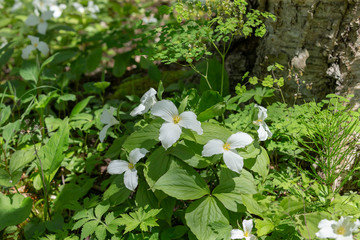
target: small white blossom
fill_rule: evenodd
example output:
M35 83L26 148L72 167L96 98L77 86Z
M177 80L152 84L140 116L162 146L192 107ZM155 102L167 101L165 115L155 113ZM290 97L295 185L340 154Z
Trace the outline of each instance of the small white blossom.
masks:
M29 26L37 26L37 29L39 33L44 35L46 32L48 26L47 21L48 20L51 18L53 13L50 11L46 11L42 13L40 17L39 17L35 15L31 15L26 19L25 24Z
M324 238L322 239L331 238L337 240L352 240L353 238L352 234L355 230L356 232L360 226L360 222L358 219L354 222L351 221L352 217L350 216L346 216L348 217L341 217L339 221L331 220L324 219L319 222L318 227L320 230L315 234L319 238Z
M39 38L34 36L29 35L28 38L30 39L31 43L31 45L26 46L22 51L22 58L24 59L28 59L29 57L29 55L33 50L38 49L42 54L46 56L47 55L49 51L49 47L48 46L45 42L41 41L39 41Z
M57 5L57 0L33 0L33 2L32 3L35 8L41 12L44 12L49 10L51 6L56 5Z
M143 17L142 20L144 24L156 23L157 21L156 17L155 19L154 16L149 16L151 17Z
M124 177L124 183L126 187L127 188L133 192L136 188L138 184L138 180L137 171L135 167L136 164L139 160L145 156L148 151L149 150L147 150L143 148L136 148L129 153L129 162L122 160L112 160L108 166L107 170L109 174L121 174L125 172Z
M267 125L265 122L265 120L267 117L267 109L263 107L256 104L255 103L255 108L256 106L259 110L258 115L258 120L254 121L254 124L259 125L259 129L257 130L259 139L259 141L264 141L272 136L272 134Z
M238 229L233 229L231 232L231 239L241 239L245 238L247 240L252 240L256 239L256 236L252 234L251 233L253 226L253 221L252 219L250 220L243 220L242 224L243 226L243 231Z
M106 135L107 130L112 126L117 124L119 123L113 115L115 108L111 107L110 110L104 109L101 116L100 117L100 121L105 125L102 130L101 130L99 135L100 141L100 142L104 142L103 141Z
M197 119L196 114L190 111L185 111L179 115L178 109L176 107L174 103L168 100L163 100L154 104L151 111L152 115L160 117L165 120L160 129L159 139L166 150L170 147L179 139L182 132L182 128L190 129L196 132L200 135L203 134L203 129L201 128L201 124Z
M138 106L129 114L132 116L134 116L146 113L157 101L156 98L157 91L155 89L151 88L141 97L139 106Z
M15 0L13 5L10 10L12 12L14 12L21 8L23 4L20 0Z
M89 1L88 4L87 9L91 14L92 18L96 18L96 14L94 14L100 12L100 11L99 7L95 4L94 3L93 1Z
M62 14L63 10L67 9L66 8L66 5L65 4L61 4L59 5L51 5L50 7L50 11L54 12L53 13L53 17L55 18L59 18Z
M252 143L253 141L252 137L248 133L239 132L234 134L229 137L225 144L222 140L216 139L210 140L204 147L202 153L203 156L208 157L218 154L223 154L223 159L227 167L231 170L238 173L242 170L243 166L243 158L237 153L236 148L243 148Z

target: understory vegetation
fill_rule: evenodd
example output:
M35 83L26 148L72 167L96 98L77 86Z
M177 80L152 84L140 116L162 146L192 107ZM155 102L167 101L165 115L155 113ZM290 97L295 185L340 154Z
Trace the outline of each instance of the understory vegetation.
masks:
M359 121L360 111L354 111L349 103L350 96L329 95L319 102L301 100L301 91L312 86L301 80L302 72L276 63L265 67L268 73L264 78L245 73L241 82L231 82L225 67L226 57L236 39L265 37L267 22L278 21L273 14L252 9L245 0L157 1L134 0L124 1L100 0L0 0L0 239L48 240L117 239L162 239L218 240L223 239L358 239L360 223ZM297 92L284 94L284 86L291 82L298 85Z

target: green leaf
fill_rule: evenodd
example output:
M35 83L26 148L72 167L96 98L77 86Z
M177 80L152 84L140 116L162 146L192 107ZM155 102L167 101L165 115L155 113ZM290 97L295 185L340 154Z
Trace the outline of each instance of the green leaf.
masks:
M69 137L69 128L68 119L65 119L55 134L53 134L49 140L39 151L39 156L42 162L44 171L48 176L59 168L61 163L64 158L63 152L67 150ZM48 179L49 182L52 179Z
M103 48L99 47L91 51L87 58L86 59L86 67L85 71L89 73L89 72L93 72L99 65L101 61L102 57L102 49Z
M103 197L104 200L109 200L112 206L120 204L125 201L126 201L129 196L131 192L130 190L126 188L123 181L124 177L123 175L115 175L113 181L107 190L104 192Z
M201 135L195 134L194 137L197 143L204 145L210 140L215 139L219 139L223 141L223 142L227 142L226 141L229 136L233 134L229 129L223 127L218 124L204 122L200 124L203 130L203 134ZM184 138L190 140L195 140L186 135L184 135Z
M8 145L13 138L13 137L20 128L21 120L17 120L17 121L10 123L9 123L3 127L3 137L6 143L5 148L6 150Z
M267 219L262 220L260 219L255 219L255 224L257 231L257 236L260 237L266 235L270 233L274 230L275 226L273 222L271 220Z
M136 148L141 148L150 149L156 144L159 142L158 140L160 128L163 121L159 119L155 119L148 125L142 129L139 130L131 134L125 141L123 145L123 148L130 152L132 150Z
M42 64L40 68L40 71L41 73L46 66L47 65L51 63L59 53L55 53L55 54L46 59Z
M253 194L257 193L257 189L253 178L250 173L243 169L239 177L227 178L225 182L223 178L219 185L213 190L212 194L228 209L234 212L238 212L240 209L244 209L238 204L242 204L242 199L241 194ZM225 168L221 171L227 171Z
M202 112L198 115L197 120L199 120L201 122L211 119L215 117L220 116L225 112L225 103L223 102L219 103L217 103L217 104L209 108Z
M284 211L284 214L289 215L293 215L304 209L304 205L303 201L298 199L294 196L291 196L287 197L283 197L285 198L281 201L280 205Z
M84 224L81 231L81 238L79 239L85 239L87 237L92 235L95 231L99 223L98 222L98 221L93 220L91 221L90 221Z
M95 233L95 237L96 236L98 240L105 240L106 236L106 228L105 226L101 224L102 225L97 226Z
M189 165L195 168L206 168L211 162L202 156L203 145L198 144L194 142L186 140L180 142L169 150L169 154L170 154L182 160L188 164Z
M104 90L108 87L110 86L110 82L102 81L103 82L98 82L94 83L94 86L99 89L103 91Z
M65 61L70 59L75 56L78 53L75 48L74 50L66 50L60 51L53 55L54 57L49 65L54 66L60 63L65 62Z
M18 171L11 173L11 176L5 169L1 169L0 167L0 186L11 187L15 185L20 179L22 175L22 171Z
M315 213L311 213L303 214L299 215L300 225L298 228L300 232L300 233L304 239L314 239L315 237L315 233L319 231L318 225L321 220L326 219L332 219L332 217L329 213L323 212L313 212Z
M10 173L13 173L19 170L22 171L22 168L29 163L35 159L35 150L33 146L32 146L27 149L19 150L13 153L10 159L10 163L9 168Z
M75 106L72 110L70 115L70 119L71 118L82 111L88 104L89 102L93 97L94 96L90 96L85 99L84 99L75 105Z
M178 226L167 228L163 231L161 233L160 238L161 240L178 239L182 237L188 230L189 229L185 226L179 225Z
M16 194L7 196L2 193L0 193L0 230L3 230L6 226L16 225L21 223L27 219L30 213L32 206L32 199L30 198L26 198L20 194Z
M260 147L261 149L261 151L259 155L257 155L255 162L255 163L251 168L251 170L258 173L264 179L266 178L269 172L270 162L270 160L266 150L262 147ZM246 159L245 161L247 161Z
M198 200L190 204L186 211L185 216L186 221L187 225L190 229L196 236L200 240L215 240L219 235L213 232L210 226L211 223L214 223L219 221L228 224L228 214L226 210L214 197L209 196Z
M257 202L251 195L241 195L243 204L246 206L248 212L252 214L254 214L261 217L263 216L263 210L259 204Z
M167 172L155 183L154 188L162 191L169 195L178 199L185 200L192 200L197 199L205 195L210 193L210 192L205 182L196 171L189 167L187 170L183 169L175 168L171 169Z
M35 84L36 85L38 80L39 72L39 70L35 62L33 61L24 61L22 64L22 65L19 72L20 76L25 80L33 81Z
M3 66L8 62L12 55L14 51L14 50L15 49L11 48L7 50L2 54L1 53L0 60L0 68L2 68L2 66ZM0 50L2 50L6 47L5 45L5 47Z
M199 101L199 104L196 113L198 114L206 110L219 103L223 102L223 98L217 91L211 90L206 90L202 95Z
M5 106L7 107L1 108L0 113L0 126L6 122L9 118L11 114L11 107L9 106Z
M160 100L162 100L162 93L163 95L164 89L163 82L161 81L159 81L157 92L157 98Z
M128 66L128 63L131 57L131 54L127 53L123 54L122 54L115 56L114 61L115 61L114 66L112 71L113 75L117 77L121 77L126 71L126 67Z
M100 221L104 213L108 210L110 206L109 203L105 202L101 202L103 203L98 204L95 209L95 213L96 219L97 217Z

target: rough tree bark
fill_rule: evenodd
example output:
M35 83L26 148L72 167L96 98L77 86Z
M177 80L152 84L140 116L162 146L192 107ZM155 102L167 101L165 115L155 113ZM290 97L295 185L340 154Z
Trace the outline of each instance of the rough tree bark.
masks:
M245 71L250 71L251 76L267 76L266 67L276 62L290 68L292 60L297 60L299 53L306 51L310 54L306 61L306 67L300 79L300 91L306 99L323 99L326 94L335 92L342 95L354 94L353 102L356 108L360 108L360 0L251 0L250 4L259 10L271 12L277 17L277 22L267 21L267 33L265 37L256 41L240 39L234 44L234 48L227 59L227 69L232 77L231 81L238 82ZM288 98L292 98L297 89L295 81L287 81L284 91ZM284 70L283 75L287 79L288 72ZM305 84L312 85L312 89L307 89Z

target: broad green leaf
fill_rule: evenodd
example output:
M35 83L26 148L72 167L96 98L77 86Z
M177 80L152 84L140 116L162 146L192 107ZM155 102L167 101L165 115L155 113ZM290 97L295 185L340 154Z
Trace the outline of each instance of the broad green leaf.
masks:
M102 57L102 51L101 47L99 47L93 50L92 50L86 59L86 67L85 71L89 73L89 72L93 72L99 65L101 61Z
M9 106L7 106L3 108L0 108L0 126L6 122L9 118L11 114L11 107Z
M98 82L94 83L94 86L99 89L103 91L108 87L109 87L111 83L110 82L102 81L100 82Z
M0 230L3 230L6 226L16 225L21 223L27 219L30 213L32 206L32 199L30 198L26 198L20 194L16 194L7 196L2 193L0 193Z
M219 103L217 103L217 104L209 108L202 112L198 115L197 120L201 121L202 122L211 119L215 117L220 116L225 112L225 103L223 102Z
M2 66L6 64L11 57L14 51L14 49L13 48L9 48L11 49L7 49L2 55L1 53L0 60L0 68L2 68Z
M88 104L89 102L93 97L94 96L90 96L85 99L84 99L75 105L75 106L72 110L70 115L70 119L71 118L82 111Z
M50 65L53 66L57 64L61 63L72 58L73 57L78 53L76 49L72 49L74 50L68 50L60 51L53 55L54 57L51 62Z
M191 203L188 207L185 214L186 224L199 240L214 240L219 236L211 229L210 224L212 223L219 222L228 223L228 214L225 208L213 197L208 196Z
M202 121L201 126L203 130L203 134L201 135L194 134L195 141L199 144L204 145L210 140L215 139L219 139L223 141L224 142L226 142L227 138L231 136L230 135L234 134L228 129L217 124L203 122ZM183 135L185 139L192 140L194 140L192 138L186 135Z
M243 210L241 194L253 194L257 193L257 189L253 178L250 173L243 169L239 177L227 178L226 181L222 180L220 184L213 190L212 194L228 209L234 212L238 212L241 210ZM222 171L226 171L225 169Z
M229 94L229 79L227 73L227 72L222 70L222 64L215 58L213 58L209 60L206 60L197 65L196 68L198 68L200 72L205 73L207 72L208 80L209 81L212 88L212 89L220 92L221 88L222 71L223 72L224 72L223 93L222 95L225 96ZM200 83L200 87L201 91L204 91L209 89L208 85L203 77L202 79L201 77Z
M300 220L300 224L298 227L300 233L304 239L314 239L315 237L315 233L319 231L318 225L321 220L326 219L332 219L332 217L329 213L323 212L314 212L312 213L302 214L298 216L299 220Z
M190 141L185 140L180 142L174 147L173 147L169 150L169 154L170 154L182 160L188 164L189 165L195 168L204 168L208 166L211 162L207 159L201 156L202 153L203 145L201 145L191 141Z
M216 221L216 222L210 224L211 229L216 233L218 233L219 237L217 238L218 240L223 239L230 239L231 235L231 231L232 229L231 225L228 224L230 223L225 223L220 221Z
M97 226L95 233L95 237L96 236L98 240L105 240L106 236L106 226L105 226L101 224L102 225Z
M63 152L67 150L69 137L69 128L68 119L65 119L55 134L53 134L49 140L39 151L39 156L41 159L45 173L48 175L53 172L57 170L60 166L60 165L64 158ZM49 182L52 179L48 179Z
M59 53L55 53L55 54L49 57L42 63L40 68L40 72L42 72L45 67L52 62Z
M155 183L154 188L162 191L169 195L178 199L185 200L192 200L197 199L205 195L210 193L210 192L205 182L196 171L191 168L187 169L173 168L168 171Z
M266 150L262 147L261 146L261 151L259 155L256 158L255 164L251 167L251 170L260 174L263 178L264 179L266 178L269 172L270 160ZM246 161L245 159L244 161Z
M114 65L112 72L114 76L119 77L121 77L126 71L126 67L128 66L128 62L130 58L126 56L128 56L128 54L120 54L122 55L117 55L114 59L115 62Z
M10 159L10 163L9 168L10 173L13 173L19 170L21 171L23 167L35 159L35 150L33 146L30 147L26 149L15 151L12 155Z
M270 233L274 230L275 226L273 222L271 220L267 219L262 220L260 219L255 219L255 224L257 231L257 236L260 237L266 235Z
M10 174L4 169L0 168L0 186L11 187L15 185L20 179L22 175L22 171L17 171Z
M95 214L96 218L101 219L104 214L110 207L109 203L105 202L101 202L103 203L98 204L95 209Z
M85 239L87 237L92 235L95 231L99 223L98 221L93 220L91 221L90 221L84 224L81 231L81 238L79 239Z
M304 209L304 204L302 200L298 199L294 196L290 196L288 197L284 197L280 204L283 210L285 215L291 215L295 214Z
M2 131L3 137L6 143L5 148L6 150L8 145L13 138L13 135L14 137L16 133L20 128L21 120L17 120L17 121L10 123L9 123L3 127L3 133Z
M103 196L104 200L109 200L112 206L120 204L125 201L129 196L131 192L131 191L126 188L123 181L124 178L123 173L122 175L118 175L114 176L113 182L111 184L108 189L104 192Z
M243 204L246 206L248 212L255 215L262 217L263 215L263 210L259 204L257 202L252 196L253 195L241 195Z
M158 140L160 128L161 126L161 120L157 119L153 121L148 125L142 129L139 130L131 134L125 141L123 145L123 148L127 150L129 152L134 149L137 148L141 148L150 149L159 142Z
M199 114L219 103L223 102L223 97L217 92L219 91L210 90L206 90L202 95L199 101L199 104L196 113Z
M160 236L161 236L160 240L174 239L178 239L182 237L188 230L187 226L179 225L173 227L167 228L163 231L162 231Z
M38 80L39 70L35 62L33 61L24 61L19 71L20 76L25 80L32 81L35 83L36 86Z

